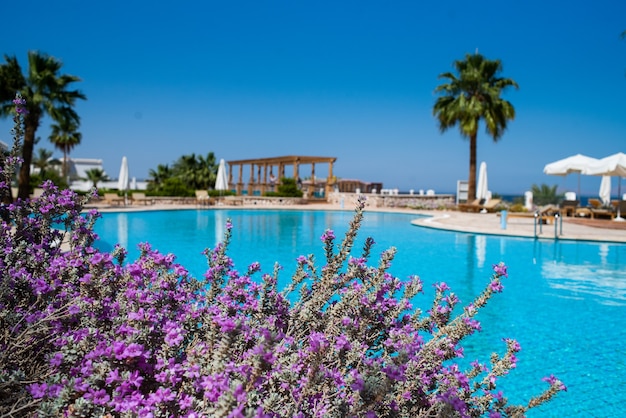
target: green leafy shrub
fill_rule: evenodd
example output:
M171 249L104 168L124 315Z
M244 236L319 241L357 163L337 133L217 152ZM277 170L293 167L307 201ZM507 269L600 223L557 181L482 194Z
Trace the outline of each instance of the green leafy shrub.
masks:
M266 196L281 197L303 197L303 192L299 189L295 179L293 178L282 178L280 183L277 187L277 191L273 192L266 192L265 194Z

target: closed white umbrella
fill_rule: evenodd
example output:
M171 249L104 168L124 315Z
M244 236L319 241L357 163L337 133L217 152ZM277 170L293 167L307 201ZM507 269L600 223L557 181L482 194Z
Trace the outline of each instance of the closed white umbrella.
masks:
M479 171L476 189L476 198L480 200L488 200L488 186L487 171L487 167L486 162L481 162L479 169Z
M215 186L215 190L224 191L229 189L229 185L226 172L226 164L224 159L221 159L219 163L216 181Z
M600 185L599 196L604 206L609 206L611 202L611 176L602 176L602 180Z
M125 155L122 159L122 161L118 178L118 189L124 192L124 205L126 202L129 180L129 173L127 157Z

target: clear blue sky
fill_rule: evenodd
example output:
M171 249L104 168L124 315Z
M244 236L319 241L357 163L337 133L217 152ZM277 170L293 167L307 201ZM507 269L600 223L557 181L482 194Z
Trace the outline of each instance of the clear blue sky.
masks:
M457 179L467 179L469 145L455 129L441 135L432 113L439 73L452 70L452 62L477 49L488 58L503 60L503 76L515 79L521 87L504 95L515 106L517 115L500 142L495 143L480 130L478 141L478 162L487 161L490 190L502 194L521 194L533 184L557 184L562 189L577 189L576 177L547 177L542 171L544 164L578 153L600 158L626 149L626 41L619 37L626 28L626 2L620 1L417 1L142 1L63 1L36 0L3 2L0 53L16 56L25 68L27 50L38 50L63 60L63 72L83 78L77 85L89 99L76 106L82 120L83 143L72 151L71 157L101 158L110 177L117 177L122 156L128 156L131 177L146 178L150 168L170 163L183 154L214 152L218 158L229 160L299 154L337 157L334 173L339 177L383 182L385 187L404 190L432 188L439 192L454 192ZM583 179L583 193L597 194L600 178L587 177ZM49 120L45 120L38 132L43 148L54 149L47 139ZM0 139L10 143L10 120L0 121Z

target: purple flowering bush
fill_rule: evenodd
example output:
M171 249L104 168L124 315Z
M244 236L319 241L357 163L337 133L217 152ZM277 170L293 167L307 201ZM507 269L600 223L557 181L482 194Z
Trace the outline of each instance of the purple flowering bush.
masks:
M257 262L240 273L227 253L232 227L228 221L223 242L207 252L208 269L202 278L194 278L168 254L163 254L143 243L138 260L127 260L125 249L117 247L110 253L95 250L92 227L99 214L81 211L84 204L76 195L47 183L42 197L5 205L2 226L0 298L0 416L75 417L222 417L439 417L520 416L566 388L555 376L546 377L549 387L525 405L512 406L496 387L498 378L515 366L520 348L515 340L505 339L503 355L491 354L488 362L475 361L465 370L455 361L463 355L462 339L481 329L475 317L493 295L503 290L502 280L507 277L506 266L498 263L484 291L464 308L445 283L436 284L436 295L430 309L424 313L410 303L422 291L422 283L416 275L405 282L387 273L396 249L385 250L376 265L368 265L374 241L368 238L358 256L352 256L354 241L363 217L364 201L359 201L350 228L340 243L329 229L322 237L326 257L320 268L312 256L297 258L297 269L287 289L277 289L278 265L271 274L263 274ZM8 189L17 159L9 155L2 165L2 194ZM19 146L21 113L16 113L15 148Z

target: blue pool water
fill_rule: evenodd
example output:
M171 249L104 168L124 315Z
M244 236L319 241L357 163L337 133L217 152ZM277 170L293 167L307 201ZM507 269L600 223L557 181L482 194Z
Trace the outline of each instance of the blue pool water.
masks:
M467 303L482 290L491 274L493 264L503 261L509 266L509 278L504 281L505 291L492 299L479 318L484 330L465 342L466 359L487 361L491 352L504 352L503 337L516 338L522 346L518 367L498 384L512 403L524 403L548 386L540 379L552 373L560 378L569 388L546 406L530 411L528 417L619 417L626 402L626 391L622 387L626 374L626 245L619 244L523 239L450 232L416 227L409 223L416 215L367 212L353 255L359 256L361 245L368 235L377 241L372 255L376 256L393 245L399 251L389 272L401 278L417 273L425 283L426 294L422 298L423 307L428 307L434 293L431 285L438 281L446 281L463 302ZM206 261L201 252L221 239L225 221L230 218L234 226L229 254L241 272L253 261L260 261L264 272L271 272L276 261L284 267L279 280L285 285L295 270L295 259L300 255L314 254L321 266L324 254L320 237L326 228L332 228L339 239L345 233L353 213L340 211L306 211L224 210L159 211L134 213L105 213L96 225L100 249L110 249L114 243L124 244L133 260L138 254L137 243L147 242L164 253L176 253L177 261L198 277L205 271Z

